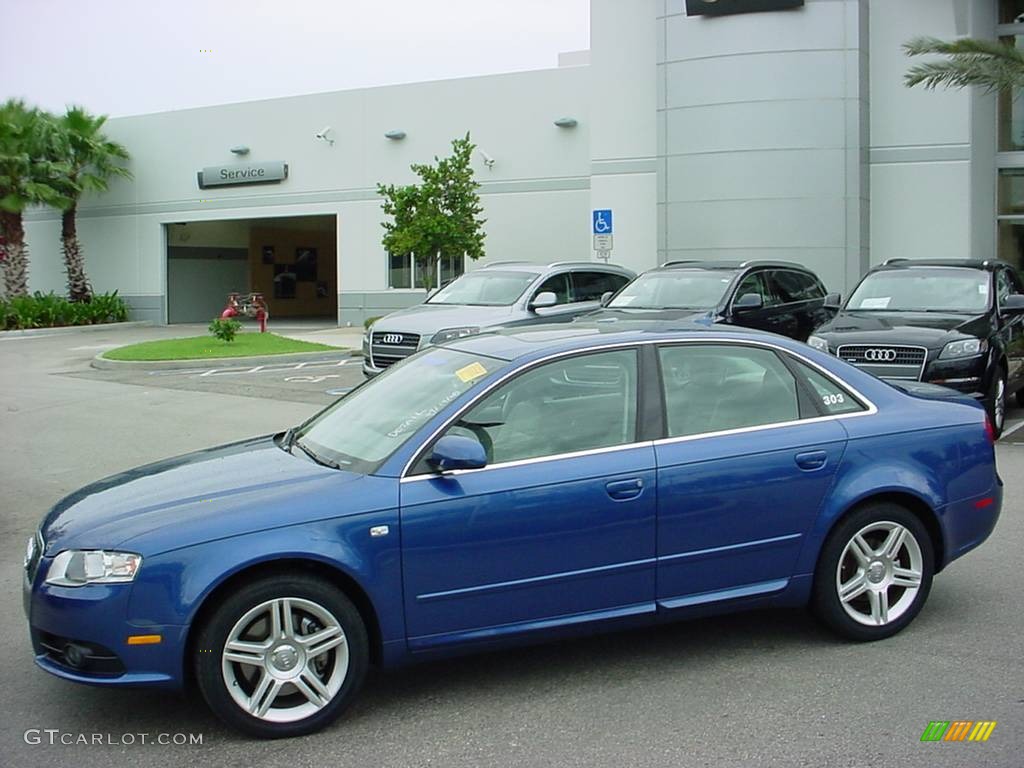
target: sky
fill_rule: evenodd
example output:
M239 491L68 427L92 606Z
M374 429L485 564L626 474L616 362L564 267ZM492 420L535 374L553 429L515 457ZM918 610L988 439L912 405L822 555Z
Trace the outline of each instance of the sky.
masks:
M95 113L121 116L299 94L552 67L556 66L558 53L589 48L589 0L159 0L0 0L0 100L19 96L34 105L59 113L68 104L80 104Z

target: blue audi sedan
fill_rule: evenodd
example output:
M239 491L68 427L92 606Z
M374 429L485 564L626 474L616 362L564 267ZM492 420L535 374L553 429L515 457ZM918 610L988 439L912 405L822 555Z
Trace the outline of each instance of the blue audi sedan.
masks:
M294 429L151 464L98 482L59 501L27 544L25 600L36 664L64 680L101 685L182 688L194 682L213 711L230 725L259 737L293 736L318 730L337 717L356 695L370 664L385 666L483 648L752 607L808 607L843 638L879 641L905 628L923 608L936 573L987 538L997 523L1002 497L990 424L981 405L952 391L919 383L890 384L803 344L770 334L731 328L621 329L594 322L482 334L423 351L394 366Z

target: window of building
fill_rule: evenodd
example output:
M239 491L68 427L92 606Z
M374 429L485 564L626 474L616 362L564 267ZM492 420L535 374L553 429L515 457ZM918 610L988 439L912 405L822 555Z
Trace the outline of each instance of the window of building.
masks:
M426 275L412 254L388 254L388 287L392 289L401 289L426 288ZM465 270L465 259L464 255L442 257L437 264L432 286L436 288L445 285L461 275Z
M1005 24L1024 23L1024 0L1000 0L1000 13L999 24Z

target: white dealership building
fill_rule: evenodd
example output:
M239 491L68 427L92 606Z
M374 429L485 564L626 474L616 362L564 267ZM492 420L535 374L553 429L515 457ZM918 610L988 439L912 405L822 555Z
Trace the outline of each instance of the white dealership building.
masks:
M138 318L167 322L206 320L222 308L227 291L261 290L268 296L273 317L325 316L351 325L423 299L408 259L384 253L377 183L412 182L409 165L447 152L452 139L470 132L479 149L473 158L485 210L488 260L594 260L591 211L613 210L612 260L640 272L671 258L797 260L818 272L831 290L847 292L868 266L891 257L994 257L1021 262L1024 238L1024 107L1013 99L965 91L907 89L902 77L910 63L900 45L918 35L1024 39L1024 0L591 0L591 50L562 55L558 67L547 70L318 94L112 119L108 133L131 151L133 181L116 181L109 193L83 201L79 224L95 289L120 291ZM62 290L58 213L43 209L26 215L33 290ZM445 263L442 278L479 264Z

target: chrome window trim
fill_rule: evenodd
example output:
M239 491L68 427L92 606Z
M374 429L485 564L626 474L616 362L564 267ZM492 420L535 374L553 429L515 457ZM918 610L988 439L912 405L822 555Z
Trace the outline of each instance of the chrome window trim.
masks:
M507 372L485 388L468 403L433 431L415 450L400 474L400 483L457 476L464 474L565 459L648 446L656 446L712 437L717 437L826 421L875 415L878 411L877 406L854 387L804 355L781 346L766 341L721 337L689 339L663 339L610 343L581 350L577 349L553 353ZM478 469L459 470L441 474L409 475L410 471L427 446L465 413L474 407L477 403L510 378L556 359L615 349L639 348L646 345L675 346L685 344L733 344L758 347L789 355L812 368L865 404L865 410L852 413L828 415L685 436L660 438L656 440L635 442L595 449L543 456L489 465Z

